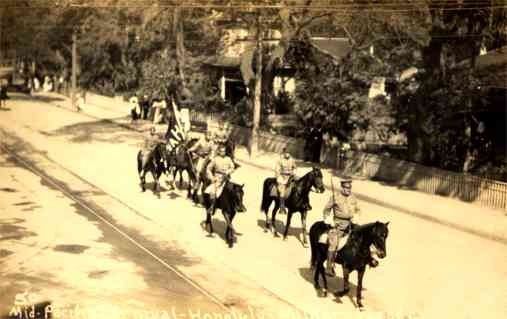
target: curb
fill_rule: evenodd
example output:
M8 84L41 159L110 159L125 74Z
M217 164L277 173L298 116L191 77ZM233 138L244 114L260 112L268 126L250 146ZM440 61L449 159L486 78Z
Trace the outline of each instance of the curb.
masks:
M439 218L415 211L414 210L397 205L387 203L387 202L376 199L367 195L361 194L356 192L355 194L357 198L366 202L386 208L431 222L445 226L466 233L507 245L507 237L498 235L488 232L472 228L450 221ZM131 130L141 133L146 131L136 127L109 119L99 118L89 114L82 110L78 111L56 103L57 102L49 102L49 103L58 107L64 108L69 111L82 114L95 119L104 121ZM247 159L237 158L238 162L260 169L265 170L272 171L272 168L255 163ZM331 186L324 182L326 189L330 190Z

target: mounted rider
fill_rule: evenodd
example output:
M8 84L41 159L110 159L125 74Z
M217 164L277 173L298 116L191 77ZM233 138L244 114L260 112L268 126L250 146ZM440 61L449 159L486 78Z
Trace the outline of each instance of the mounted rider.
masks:
M226 183L230 179L230 175L234 172L235 168L234 164L231 158L226 155L225 150L225 145L219 144L217 149L217 153L215 157L210 162L206 169L207 176L212 183L206 188L205 193L209 194L211 202L208 213L213 213L215 206L216 199L220 196Z
M353 221L357 221L360 215L360 211L356 197L351 193L352 185L352 179L347 176L340 180L341 189L338 193L333 189L331 196L323 211L323 216L324 222L330 224L332 228L329 230L328 237L329 249L328 247L327 266L326 273L331 276L335 276L334 267L334 261L339 245L339 240L350 233Z
M198 176L206 170L206 164L211 157L214 146L213 135L212 131L208 131L189 149L189 153L193 153L197 155L196 174ZM194 186L195 195L198 191L202 181L198 177L198 182Z
M285 201L289 195L293 186L295 178L297 168L294 160L285 147L282 151L282 156L276 164L275 169L275 176L277 183L277 195L279 196L280 208L281 213L286 212Z
M226 154L230 157L234 164L236 169L242 165L239 165L235 159L233 146L229 151L231 153L227 154L227 151L228 153L227 147L232 145L229 145L230 133L225 126L220 126L216 132L215 131L214 138L215 144L218 145L223 144L226 148Z
M145 168L147 163L151 160L153 160L153 151L157 145L161 143L164 144L167 142L157 134L155 126L152 126L148 132L149 133L145 134L145 138L144 143L141 149L142 159L142 171L139 173L142 174Z

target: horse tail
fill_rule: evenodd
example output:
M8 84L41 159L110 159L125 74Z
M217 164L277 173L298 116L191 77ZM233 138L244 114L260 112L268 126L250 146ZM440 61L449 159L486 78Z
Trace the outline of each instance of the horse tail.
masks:
M322 221L316 221L311 227L309 231L309 235L311 251L311 266L316 267L322 258L326 256L320 253L319 241L320 236L330 227Z
M266 212L267 212L268 209L270 204L271 204L270 197L270 187L272 183L273 178L268 178L264 180L263 185L262 197L261 206L261 211Z

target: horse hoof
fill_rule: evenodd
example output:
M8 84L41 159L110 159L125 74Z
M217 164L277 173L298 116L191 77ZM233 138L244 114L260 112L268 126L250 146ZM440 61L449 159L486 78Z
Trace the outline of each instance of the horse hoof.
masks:
M283 241L287 241L287 236L283 236Z
M342 297L346 295L349 291L350 290L344 290L340 291L337 291L333 294L338 297Z
M275 232L273 236L277 238L280 237L278 233Z
M364 305L360 302L357 303L357 307L360 311L364 311Z

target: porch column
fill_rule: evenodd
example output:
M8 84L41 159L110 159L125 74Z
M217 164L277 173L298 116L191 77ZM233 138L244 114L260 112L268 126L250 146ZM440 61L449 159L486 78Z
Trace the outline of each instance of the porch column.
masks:
M225 100L226 96L225 80L225 76L223 73L220 79L219 85L220 89L220 95L223 100Z

